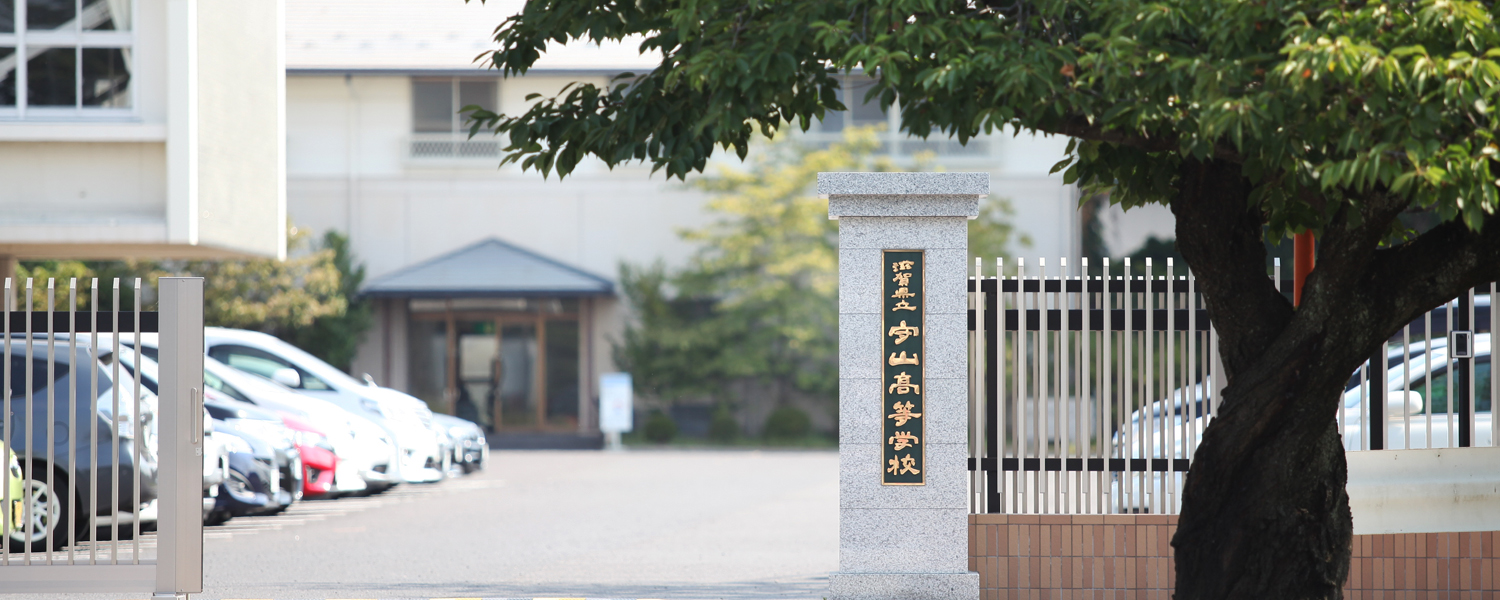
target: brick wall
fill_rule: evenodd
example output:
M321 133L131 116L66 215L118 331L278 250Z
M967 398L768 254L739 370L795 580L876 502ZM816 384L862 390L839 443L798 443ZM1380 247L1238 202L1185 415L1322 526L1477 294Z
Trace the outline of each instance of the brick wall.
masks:
M970 569L980 573L982 600L1128 598L1132 600L1168 600L1175 572L1170 541L1176 527L1176 516L1140 515L970 515ZM1484 600L1500 597L1495 540L1500 532L1355 535L1350 580L1344 595L1351 600L1380 600L1386 598Z
M1497 557L1494 539L1500 532L1473 532L1469 533L1390 534L1355 536L1349 582L1345 589L1346 597L1352 600L1368 600L1382 598L1396 598L1389 591L1413 591L1419 593L1399 595L1403 598L1451 598L1458 600L1495 598L1500 587L1495 578ZM1484 593L1452 594L1456 591Z
M1042 597L1060 600L1107 598L1167 600L1175 572L1169 540L1175 529L1175 517L1135 515L985 515L970 515L970 568L980 574L982 600L1036 599L1031 590L1044 590Z

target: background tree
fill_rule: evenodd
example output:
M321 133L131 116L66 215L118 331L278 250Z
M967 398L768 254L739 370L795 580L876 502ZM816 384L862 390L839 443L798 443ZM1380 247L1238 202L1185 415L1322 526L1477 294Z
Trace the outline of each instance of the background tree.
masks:
M660 264L645 268L621 265L622 289L638 317L616 349L616 362L634 374L637 387L667 402L689 396L708 396L720 402L741 400L727 396L736 383L749 382L765 395L754 399L775 406L785 405L793 394L805 394L831 403L837 388L837 227L827 218L826 203L809 192L809 183L820 170L891 169L890 164L872 159L870 152L877 145L872 131L850 132L844 142L822 150L783 141L762 145L746 169L721 168L711 175L695 178L690 185L711 194L706 208L716 219L709 226L679 233L701 248L683 268L670 272Z
M564 175L589 154L611 165L641 159L675 177L703 169L710 154L724 148L744 156L754 132L772 136L788 122L804 129L838 103L839 72L861 70L875 79L868 97L900 109L903 130L915 135L952 134L961 139L1004 127L1074 136L1065 180L1081 182L1126 206L1166 203L1176 216L1178 249L1195 272L1218 331L1229 384L1222 412L1207 429L1187 480L1176 546L1177 598L1335 598L1347 576L1352 528L1345 486L1345 458L1333 418L1343 382L1388 336L1425 310L1500 274L1495 131L1500 39L1492 4L1474 1L1196 0L819 0L643 0L628 3L534 0L496 29L493 63L506 74L525 73L549 43L642 39L641 50L661 57L657 68L603 88L578 84L516 116L475 112L475 130L489 126L508 139L506 160ZM1317 232L1321 248L1300 308L1294 309L1265 276L1264 238L1305 230ZM1396 217L1418 207L1441 216L1443 223L1415 236Z
M349 371L359 345L373 323L372 305L368 299L360 297L360 290L366 275L365 266L355 263L348 237L335 230L328 230L321 240L320 251L326 253L320 256L320 260L329 261L338 273L338 296L342 297L346 305L345 309L313 318L310 326L285 329L278 336L341 369Z
M354 266L345 236L329 231L320 245L312 244L306 231L290 225L288 240L289 259L126 261L26 261L19 264L17 290L23 292L25 277L33 278L33 309L46 309L46 279L55 278L54 308L67 310L69 277L78 277L78 306L83 310L90 308L90 278L99 277L99 310L113 309L112 280L120 277L120 310L134 310L134 279L141 278L143 310L157 310L154 292L159 276L204 276L204 317L206 325L256 330L275 335L345 370L371 320L369 306L354 299L364 275L364 266ZM24 297L18 296L18 306L24 307Z
M687 397L707 397L719 402L766 402L766 409L788 405L795 395L814 397L833 410L837 395L837 224L827 218L827 203L811 192L810 185L819 171L896 170L895 164L874 155L879 143L872 128L847 131L842 142L820 149L784 139L759 145L746 169L723 167L710 175L694 178L689 184L710 194L707 210L717 218L709 226L680 233L700 248L684 267L670 271L662 265L621 265L621 288L637 319L625 332L615 351L617 364L631 372L639 390L667 402ZM1013 238L1009 204L1000 198L986 201L980 219L971 222L970 235L976 251L1002 255ZM729 391L753 381L756 398L734 398Z

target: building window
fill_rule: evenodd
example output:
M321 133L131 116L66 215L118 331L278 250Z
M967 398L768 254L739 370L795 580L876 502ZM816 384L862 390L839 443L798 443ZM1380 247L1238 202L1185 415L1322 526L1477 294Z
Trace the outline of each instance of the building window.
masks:
M972 138L967 145L960 144L956 138L944 138L940 132L936 132L926 140L910 137L900 132L899 114L888 111L880 105L878 96L866 102L865 97L874 84L870 78L861 76L849 76L844 78L842 87L837 91L837 98L851 110L825 113L825 118L810 129L807 136L812 143L824 145L840 141L846 128L884 126L885 131L879 134L880 145L875 152L899 159L929 156L936 158L987 158L991 150L990 141L985 137Z
M873 81L867 78L852 78L844 78L843 87L836 92L839 101L852 108L848 111L829 112L818 125L818 130L827 133L840 133L846 128L885 125L889 126L890 122L886 110L881 106L877 97L865 103L865 96L873 85Z
M133 104L131 83L134 36L131 25L133 4L130 0L0 0L0 118L41 119L64 117L128 115Z
M413 135L409 149L411 158L498 158L500 143L492 137L477 137L473 140L468 140L468 128L465 124L465 116L459 112L463 107L474 105L493 111L497 105L497 79L442 78L412 78L412 119Z

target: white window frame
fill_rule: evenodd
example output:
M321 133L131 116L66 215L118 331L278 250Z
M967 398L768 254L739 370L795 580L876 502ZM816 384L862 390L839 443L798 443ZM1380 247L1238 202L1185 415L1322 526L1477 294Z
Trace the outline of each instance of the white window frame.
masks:
M415 83L438 83L446 79L450 86L450 103L452 110L450 116L451 132L415 132L415 122L413 122L410 133L417 135L427 135L462 134L466 139L468 131L464 117L457 112L465 105L460 103L460 84L464 82L480 82L491 83L494 87L494 95L493 100L497 109L500 96L500 79L488 77L436 76L413 75L410 79L412 84L411 105L414 111L416 102L415 93Z
M456 111L464 106L461 102L460 84L464 82L487 82L493 85L493 102L498 110L501 97L501 82L500 78L484 77L432 75L412 75L409 79L411 84L409 94L409 114L413 114L413 120L408 127L408 137L404 143L407 160L417 164L447 163L484 165L493 169L494 162L501 157L501 140L489 136L470 140L463 116ZM447 81L450 86L450 122L451 132L417 132L415 120L416 92L416 83L437 83Z
M139 104L139 87L134 80L138 72L135 60L136 35L140 0L129 0L129 30L83 31L77 15L83 14L85 0L74 0L75 12L71 30L64 29L28 31L26 25L28 0L14 0L14 32L0 32L0 47L12 48L16 66L14 73L16 101L14 106L0 106L0 121L65 121L127 120L136 117ZM127 53L126 67L132 79L129 89L129 108L83 106L82 50L92 48L119 48ZM57 48L72 48L74 52L74 107L42 106L33 107L27 105L28 63L32 53Z
M922 140L901 131L900 112L894 106L884 109L885 129L877 135L885 147L877 154L899 161L908 161L922 151L950 150L939 154L934 158L946 165L971 163L986 163L992 160L996 149L990 134L977 135L965 146L958 150L956 137ZM825 120L837 119L841 125L837 131L823 130L820 123L816 123L802 136L824 145L841 141L846 131L860 124L854 122L853 108L862 101L869 88L858 83L859 75L840 75L842 100L850 110L825 113Z

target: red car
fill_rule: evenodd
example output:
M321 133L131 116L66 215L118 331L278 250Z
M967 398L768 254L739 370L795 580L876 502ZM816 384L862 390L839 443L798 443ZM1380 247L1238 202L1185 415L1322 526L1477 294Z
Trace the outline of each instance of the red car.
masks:
M309 423L294 416L283 413L281 415L286 426L294 431L294 442L301 454L304 471L303 487L304 497L309 498L325 496L334 488L334 477L338 459L325 434Z

